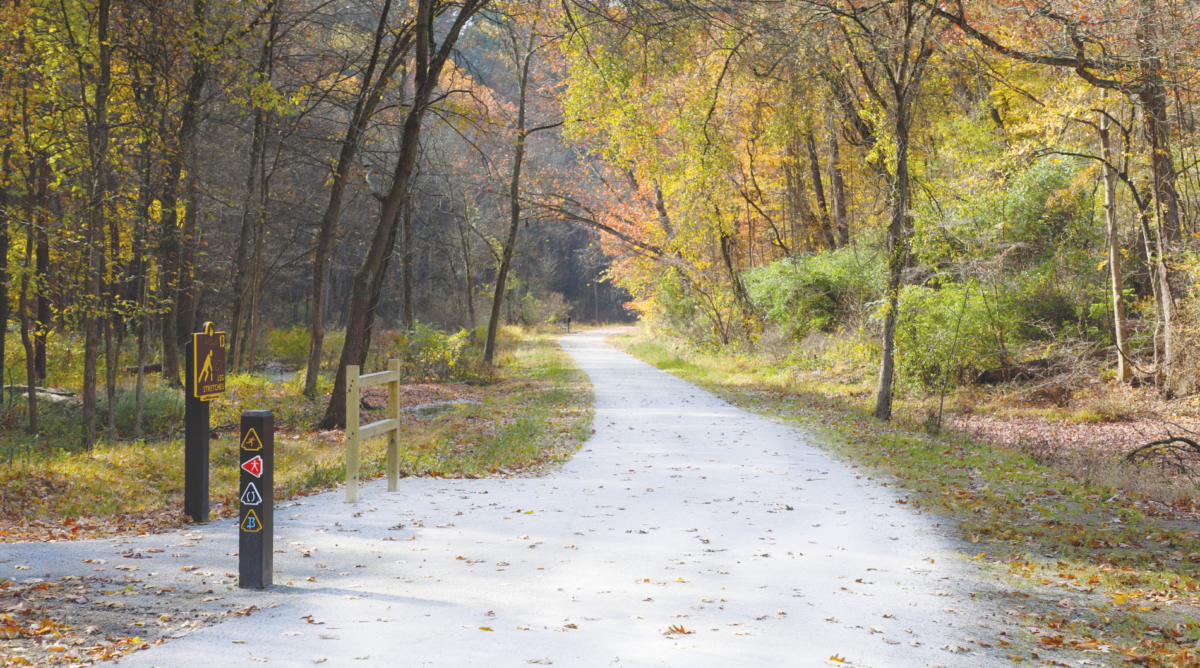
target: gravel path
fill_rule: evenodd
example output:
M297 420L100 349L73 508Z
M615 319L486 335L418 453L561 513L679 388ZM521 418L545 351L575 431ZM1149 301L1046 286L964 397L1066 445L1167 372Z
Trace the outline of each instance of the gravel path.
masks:
M978 576L958 545L933 524L935 517L915 514L892 503L901 493L832 460L802 431L755 416L604 344L602 331L568 336L561 343L591 377L595 387L595 435L567 465L543 478L461 480L405 479L400 493L388 494L384 480L365 484L357 505L345 505L341 490L286 504L277 513L276 587L264 592L240 592L223 573L236 571L236 529L229 520L208 526L181 549L182 534L151 535L134 541L15 545L11 563L31 560L36 575L92 574L80 559L130 550L165 549L140 572L188 588L213 587L222 599L204 605L258 606L262 610L206 628L163 629L181 637L121 660L124 666L241 666L256 658L273 665L402 666L719 666L746 665L985 666L1003 664L999 651L970 644L991 618L968 594Z

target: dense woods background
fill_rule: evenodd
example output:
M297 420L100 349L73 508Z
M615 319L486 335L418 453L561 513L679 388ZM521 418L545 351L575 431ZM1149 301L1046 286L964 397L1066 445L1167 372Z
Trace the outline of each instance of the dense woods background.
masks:
M896 393L944 393L953 386L1062 376L1150 386L1165 398L1200 392L1197 299L1197 54L1200 7L1169 0L1000 1L976 2L805 0L567 2L222 0L9 0L1 11L0 190L4 383L20 387L5 394L7 428L37 431L36 384L78 388L84 448L107 426L115 436L119 394L135 397L139 435L144 377L126 380L119 371L158 362L166 384L178 382L181 340L208 319L231 333L230 369L243 372L270 358L298 367L304 395L338 397L346 364L378 363L388 345L413 359L432 350L467 365L492 363L499 322L610 321L634 315L696 350L762 354L798 369L868 369L875 382L875 416L888 419ZM331 401L322 424L339 425L341 408Z

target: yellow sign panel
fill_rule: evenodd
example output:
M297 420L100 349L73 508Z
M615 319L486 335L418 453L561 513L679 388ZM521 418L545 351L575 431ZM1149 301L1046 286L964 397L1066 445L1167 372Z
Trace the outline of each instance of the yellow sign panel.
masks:
M263 446L261 441L253 428L251 428L241 443L241 449L249 451L254 451L261 450Z
M259 532L262 528L261 523L253 509L249 510L240 527L243 531L252 532Z
M189 389L195 397L202 401L207 401L217 398L226 391L226 371L225 358L226 332L216 332L211 322L206 321L203 332L193 333L192 352L192 385Z

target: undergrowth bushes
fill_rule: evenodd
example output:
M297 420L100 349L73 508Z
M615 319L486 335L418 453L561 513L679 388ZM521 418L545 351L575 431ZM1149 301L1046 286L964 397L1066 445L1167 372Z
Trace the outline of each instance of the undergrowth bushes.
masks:
M885 287L885 267L881 254L872 252L866 244L862 246L849 246L822 254L802 254L746 271L743 280L752 302L766 320L783 328L794 340L799 341L812 332L832 332L862 317L872 303L880 299Z
M1078 160L1056 156L1033 158L995 187L971 189L946 200L922 199L912 211L910 246L898 306L896 356L898 387L922 392L975 377L977 372L1037 358L1081 359L1112 343L1112 303L1105 260L1106 236L1093 166ZM864 225L856 229L853 243L839 249L800 253L740 272L748 303L736 298L737 289L717 257L712 263L718 270L663 270L652 287L641 291L652 328L699 353L753 356L807 370L852 371L854 377L879 364L879 340L886 310L887 246L880 230ZM1139 256L1133 251L1126 256L1127 310L1134 348L1150 343L1155 325L1153 296L1146 298L1147 283L1139 280ZM1194 338L1200 352L1200 315L1184 307L1182 315L1198 325L1181 334ZM1136 248L1136 239L1123 239L1123 248ZM1185 382L1200 388L1200 374Z

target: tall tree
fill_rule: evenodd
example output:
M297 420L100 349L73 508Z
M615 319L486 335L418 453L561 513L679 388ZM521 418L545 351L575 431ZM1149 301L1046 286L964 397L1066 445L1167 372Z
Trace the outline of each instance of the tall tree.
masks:
M1080 2L1063 11L1047 11L1035 6L975 2L970 5L963 0L945 4L919 0L924 6L988 49L1009 58L1038 65L1069 69L1094 87L1136 95L1141 104L1144 133L1149 147L1155 228L1155 252L1150 253L1158 271L1157 299L1162 321L1163 357L1168 374L1175 350L1175 299L1179 289L1174 279L1173 256L1181 236L1176 170L1171 147L1168 114L1169 98L1163 72L1164 41L1162 31L1165 24L1187 25L1195 20L1184 6L1161 7L1156 0L1138 0L1125 10L1110 17L1110 5L1098 2ZM1036 38L1011 45L981 27L980 16L1023 14L1025 33Z
M434 0L418 0L417 11L414 21L415 53L413 70L414 84L411 104L405 116L390 187L381 204L377 222L365 257L354 278L349 297L345 340L340 357L333 392L321 424L325 428L345 425L346 366L353 363L361 363L369 346L368 335L382 285L379 272L386 256L391 254L400 221L400 210L408 194L409 182L415 167L422 124L444 67L453 54L455 45L461 33L487 4L489 0L465 0L459 4L458 11L439 44L435 39L435 21L437 13Z
M87 195L86 220L86 258L84 299L81 306L84 325L84 369L81 401L82 413L81 447L91 451L96 439L96 386L102 323L107 319L104 314L105 302L102 287L106 263L106 211L109 182L109 148L110 136L108 103L112 85L112 54L109 29L112 0L99 0L95 8L95 35L89 35L90 26L83 28L75 24L76 19L64 4L61 18L71 44L80 84L80 106L83 111L86 134L86 169L84 176Z
M531 134L563 125L558 121L527 128L528 97L531 68L538 53L558 37L539 34L539 23L536 14L525 29L527 33L522 35L517 16L509 16L499 19L506 34L508 51L512 65L517 75L517 106L515 123L513 129L513 149L508 191L509 224L497 272L483 355L484 362L493 364L499 320L504 300L507 281L511 267L521 220L521 180L527 140Z
M911 181L909 163L910 138L914 109L930 60L935 52L933 40L944 22L917 0L896 0L875 5L862 5L846 0L819 0L812 3L815 10L835 17L845 53L870 98L887 116L891 136L893 156L889 161L889 218L886 230L888 274L880 366L874 415L879 420L891 419L895 373L895 339L900 292L909 258L910 238L913 232L911 209Z
M310 305L310 337L303 394L311 397L315 395L320 372L325 330L324 316L328 277L337 229L350 174L361 146L362 139L397 71L404 63L412 46L417 26L414 20L406 18L398 28L390 28L392 0L385 0L377 24L367 65L360 78L353 110L343 135L338 156L331 178L329 198L318 230L312 265L313 269ZM429 8L431 20L448 9L449 3L439 2Z

